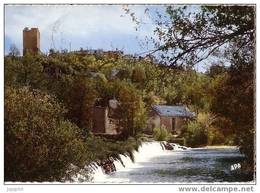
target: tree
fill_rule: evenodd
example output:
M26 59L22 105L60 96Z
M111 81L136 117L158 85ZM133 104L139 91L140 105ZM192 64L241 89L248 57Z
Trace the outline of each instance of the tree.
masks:
M176 54L170 58L171 65L178 65L180 61L193 65L213 54L218 54L218 56L225 57L231 65L228 70L228 77L226 82L220 87L215 96L215 103L212 110L219 115L227 118L231 120L236 131L237 144L241 146L242 152L246 154L248 158L247 161L253 169L254 151L254 135L255 131L254 118L254 76L255 54L255 8L252 6L203 6L200 12L192 14L187 12L186 8L180 9L174 9L170 6L167 10L173 21L171 25L175 26L172 32L170 27L164 37L165 44L162 49L176 51ZM177 45L177 48L172 49L172 45Z
M161 58L166 61L169 66L179 66L192 67L196 64L214 54L220 57L224 56L225 47L233 43L237 44L236 50L233 50L236 52L243 48L250 47L250 49L254 49L255 33L255 6L227 6L221 5L219 6L195 6L191 7L183 6L168 6L166 12L169 17L165 20L160 19L157 24L155 31L159 41L155 41L155 50L152 52L160 52L162 57Z
M139 66L137 66L133 68L132 75L132 82L134 82L141 83L145 81L146 77L146 75L144 69Z
M125 137L132 136L134 136L143 129L146 122L146 110L140 93L134 86L134 85L125 81L116 81L114 84L114 93L120 104L119 108L121 113L124 130Z
M214 64L210 66L210 67L206 72L206 74L212 78L214 78L227 72L227 67L224 66L224 64Z
M33 90L26 87L16 89L8 86L5 91L5 98L4 137L5 143L4 145L5 181L60 181L64 180L65 174L70 168L71 164L83 168L86 160L85 156L86 154L81 131L76 125L71 123L63 118L65 110L53 97L38 90Z
M255 118L255 90L254 67L254 63L252 60L246 61L241 57L237 56L234 60L234 64L228 69L228 76L224 83L217 91L213 100L212 111L219 115L227 118L232 121L233 131L237 133L236 138L236 144L241 145L242 148L242 152L246 154L250 159L247 160L253 165L254 156L254 152Z
M8 58L5 58L5 70L7 83L5 84L10 85L8 84L19 86L30 86L34 88L43 89L46 85L46 81L49 81L48 80L45 73L43 73L43 67L42 62L43 58L40 56L34 56L28 53L26 55L20 58L12 59Z
M159 13L155 21L156 26L155 31L156 38L151 38L154 45L154 50L150 51L150 54L154 54L161 59L160 63L169 66L174 69L181 67L185 69L194 68L195 64L201 64L200 62L210 57L215 59L224 61L226 66L230 66L227 70L228 76L227 81L223 81L223 85L218 87L218 90L213 97L216 99L214 107L212 108L213 112L225 117L233 122L236 130L237 143L248 157L247 161L253 169L254 154L254 138L255 128L254 121L255 117L254 110L254 89L255 43L255 17L256 13L255 6L248 5L236 6L225 5L213 6L181 6L168 6L166 10L168 17L164 17ZM130 12L130 16L135 17L136 16ZM138 21L134 17L133 21Z
M67 95L65 96L64 100L66 105L68 109L68 111L66 115L67 118L80 127L86 129L91 129L92 127L92 109L95 104L97 97L97 92L95 89L95 85L91 79L83 78L75 78L72 83Z
M16 57L20 55L20 51L19 50L15 44L11 44L9 51L9 54L7 54L13 58Z

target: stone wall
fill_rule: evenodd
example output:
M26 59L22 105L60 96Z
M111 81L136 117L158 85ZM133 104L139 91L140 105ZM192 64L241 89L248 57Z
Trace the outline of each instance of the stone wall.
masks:
M172 117L167 117L161 116L161 127L165 127L169 132L172 132Z
M146 133L150 134L152 133L154 128L160 128L160 116L156 115L158 114L156 113L152 110L153 111L150 111L148 116L147 123L147 128Z
M33 54L38 54L40 51L40 33L38 29L39 28L30 28L32 29L25 28L23 31L23 54L26 54L24 53L29 52Z
M96 133L101 134L99 133L114 135L118 134L119 130L118 128L120 127L119 125L119 121L120 120L116 119L109 118L108 113L109 115L109 111L107 107L99 107L97 106L93 108L93 130L92 128L93 133Z
M182 132L183 127L185 123L185 118L180 117L176 117L175 122L175 126L177 134L179 134L179 136Z

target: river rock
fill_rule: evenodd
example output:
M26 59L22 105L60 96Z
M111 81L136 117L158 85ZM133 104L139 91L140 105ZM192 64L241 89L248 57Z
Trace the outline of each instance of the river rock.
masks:
M100 163L100 167L101 167L105 174L110 174L116 171L116 168L113 162L114 161L109 160L105 160L107 161L104 161Z
M161 142L161 144L164 148L166 150L174 150L173 146L169 143L167 142Z

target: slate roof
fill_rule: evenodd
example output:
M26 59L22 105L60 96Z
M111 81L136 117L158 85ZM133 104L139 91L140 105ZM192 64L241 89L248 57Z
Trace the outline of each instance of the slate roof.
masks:
M160 116L177 117L194 117L195 115L195 113L190 111L189 110L187 107L183 106L175 106L159 105L152 105L152 107Z

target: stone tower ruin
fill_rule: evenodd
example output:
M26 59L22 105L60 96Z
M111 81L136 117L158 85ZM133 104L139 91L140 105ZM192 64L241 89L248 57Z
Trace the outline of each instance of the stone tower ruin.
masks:
M23 54L24 56L26 52L28 52L32 54L36 54L40 53L40 33L38 29L39 28L33 28L29 29L27 26L23 31Z

